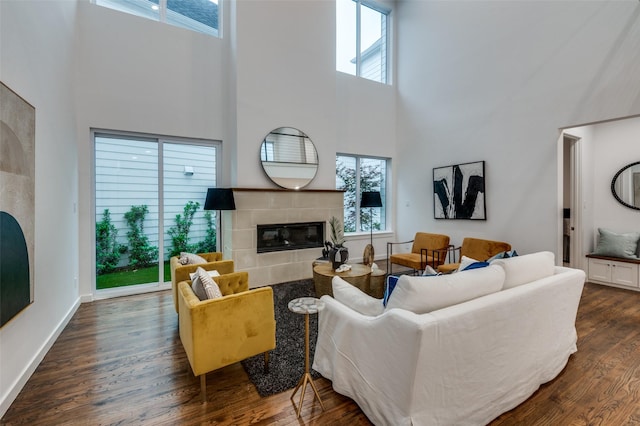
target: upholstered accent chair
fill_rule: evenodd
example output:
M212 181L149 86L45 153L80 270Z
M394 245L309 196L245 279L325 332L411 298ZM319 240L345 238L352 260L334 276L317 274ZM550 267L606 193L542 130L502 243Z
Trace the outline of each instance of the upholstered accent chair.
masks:
M206 374L210 372L264 352L265 369L268 369L269 352L276 347L275 332L275 321L273 291L271 287L249 289L248 272L236 272L213 278L220 288L223 297L200 301L192 290L191 281L183 281L178 283L179 317L179 334L193 374L200 377L201 399L206 403Z
M199 253L198 255L207 261L207 263L201 264L192 264L182 265L179 261L179 256L174 256L170 258L170 265L172 289L175 310L177 313L179 308L177 295L178 291L177 284L182 281L190 280L190 274L195 272L199 266L208 271L217 270L221 275L234 272L234 265L233 260L222 260L222 252L212 252L210 253Z
M459 255L458 260L462 260L462 255L479 261L484 261L501 252L511 250L511 246L509 243L482 239L472 238L467 237L463 239L462 245L452 250L452 262L441 265L437 267L437 271L443 273L449 273L459 268L460 262L455 260L455 252L457 251Z
M444 263L449 249L450 237L448 235L417 232L413 240L402 242L387 242L387 269L388 273L392 273L391 269L394 263L413 269L414 273L425 269L426 264L436 268ZM413 242L411 252L407 253L393 253L393 246L400 244L407 244Z

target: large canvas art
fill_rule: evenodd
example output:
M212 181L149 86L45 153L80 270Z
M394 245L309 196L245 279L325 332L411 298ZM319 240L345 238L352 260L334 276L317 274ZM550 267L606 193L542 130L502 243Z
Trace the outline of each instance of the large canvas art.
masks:
M34 255L35 160L35 108L2 83L0 81L0 327L4 325L33 301L34 289L33 263Z
M485 189L485 182L484 161L475 162L436 168L433 169L434 213L435 219L467 219L486 220Z

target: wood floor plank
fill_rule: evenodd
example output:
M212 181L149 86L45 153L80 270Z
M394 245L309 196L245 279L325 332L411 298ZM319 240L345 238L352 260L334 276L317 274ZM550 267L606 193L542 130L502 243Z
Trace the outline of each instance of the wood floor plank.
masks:
M199 381L188 371L186 358L178 336L177 319L170 291L93 302L82 305L2 419L1 425L258 425L332 425L371 426L370 422L352 400L333 391L330 381L322 378L315 382L327 410L323 411L308 387L300 417L296 417L295 405L290 399L291 390L265 398L259 396L239 363L207 374L208 403L200 404ZM640 293L592 284L586 284L577 317L578 352L571 356L565 369L556 379L542 386L524 403L494 420L490 425L640 425L640 316Z

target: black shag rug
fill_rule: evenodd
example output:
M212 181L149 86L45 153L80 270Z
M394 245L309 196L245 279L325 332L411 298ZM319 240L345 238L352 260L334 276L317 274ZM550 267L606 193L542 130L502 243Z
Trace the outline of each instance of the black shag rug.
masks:
M276 347L270 354L269 371L265 373L264 368L264 358L262 354L249 358L241 362L251 381L255 386L260 396L264 397L294 388L304 373L305 339L305 326L304 315L292 313L288 308L289 301L301 297L315 297L315 292L313 280L309 279L272 285L274 297L274 305L276 324ZM318 326L318 315L314 314L309 316L310 344L309 362L312 366ZM320 374L311 369L312 378L319 378Z

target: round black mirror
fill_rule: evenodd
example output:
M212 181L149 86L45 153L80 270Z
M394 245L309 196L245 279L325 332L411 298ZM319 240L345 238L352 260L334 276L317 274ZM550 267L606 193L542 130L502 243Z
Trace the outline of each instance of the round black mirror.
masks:
M318 156L315 147L310 139L303 131L290 127L281 127L275 129L265 136L261 146L260 158L263 169L267 175L275 184L288 189L301 189L312 181L316 174L318 166Z
M640 162L636 162L627 165L618 171L613 178L611 185L611 189L614 197L622 204L633 209L640 210Z

